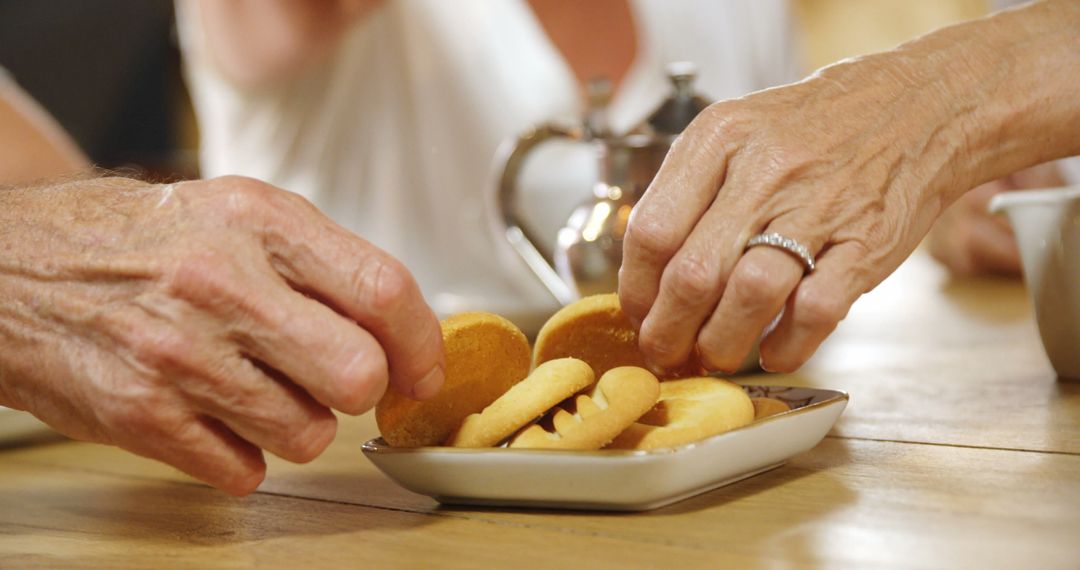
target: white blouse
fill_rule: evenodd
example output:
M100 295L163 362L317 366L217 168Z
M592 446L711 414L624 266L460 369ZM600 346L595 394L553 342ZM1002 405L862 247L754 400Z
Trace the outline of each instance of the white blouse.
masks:
M256 91L240 90L215 71L202 52L199 24L192 4L177 3L190 85L202 135L201 162L204 176L241 174L262 179L309 198L333 219L401 259L416 276L429 302L441 314L473 309L499 312L530 328L557 308L557 303L490 227L483 203L492 185L492 159L501 141L541 121L578 119L583 111L574 75L524 0L393 0L346 34L330 60L290 83ZM640 52L611 103L611 125L618 131L636 125L666 97L669 87L663 68L671 61L688 60L699 64L698 91L717 101L797 79L798 68L785 0L632 0ZM590 149L571 144L554 144L535 153L525 170L522 190L525 208L535 214L532 223L550 242L575 205L589 196L596 173Z

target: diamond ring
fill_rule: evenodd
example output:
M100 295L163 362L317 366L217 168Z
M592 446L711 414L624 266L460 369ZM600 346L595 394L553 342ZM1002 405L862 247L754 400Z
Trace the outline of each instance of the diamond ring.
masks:
M746 247L748 249L752 247L763 245L778 248L784 250L798 258L804 264L807 273L812 272L815 267L815 260L806 246L791 238L782 235L778 233L773 232L755 235L748 240Z

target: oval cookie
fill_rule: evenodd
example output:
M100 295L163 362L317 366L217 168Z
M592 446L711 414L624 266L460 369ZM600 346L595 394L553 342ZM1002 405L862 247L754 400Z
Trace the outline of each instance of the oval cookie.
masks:
M615 449L652 449L677 446L702 439L749 424L754 420L755 408L746 392L738 385L722 379L707 377L698 377L663 382L660 387L660 395L658 403L618 437L607 447Z
M590 366L583 361L571 358L562 358L543 363L526 378L512 387L481 412L467 416L461 426L447 441L447 445L458 447L489 447L495 445L527 424L544 415L550 408L593 384L595 377Z
M759 420L767 417L788 411L792 408L785 402L774 398L764 397L755 397L751 399L755 412L755 420Z
M389 389L375 408L376 421L383 437L391 446L408 447L439 445L458 427L467 416L482 410L528 375L530 363L530 349L525 335L511 322L500 316L488 313L474 312L452 316L441 322L446 362L444 386L435 397L425 401L416 401Z
M529 426L511 440L509 447L514 448L592 450L601 448L654 406L660 391L660 382L649 371L636 367L620 367L608 371L587 394L579 395L571 401L554 408L551 414L539 423Z

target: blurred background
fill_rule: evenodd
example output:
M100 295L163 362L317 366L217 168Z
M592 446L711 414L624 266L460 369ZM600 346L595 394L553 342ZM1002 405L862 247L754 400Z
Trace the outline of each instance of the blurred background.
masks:
M44 2L23 0L0 0L0 64L65 128L94 163L107 168L130 168L145 176L168 178L197 176L195 149L198 141L190 106L181 76L179 54L175 35L173 1L169 0L51 0Z
M182 79L171 0L0 0L0 64L65 127L91 159L101 167L134 171L138 175L158 179L197 178L198 135L191 107ZM806 72L842 58L885 49L938 27L985 14L989 8L985 0L790 0L799 22L801 47Z

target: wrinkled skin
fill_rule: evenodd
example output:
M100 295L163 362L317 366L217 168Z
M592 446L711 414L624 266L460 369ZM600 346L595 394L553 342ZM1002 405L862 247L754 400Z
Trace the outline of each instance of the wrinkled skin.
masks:
M247 494L256 488L266 473L262 449L298 463L314 459L334 438L337 423L331 409L355 415L371 408L389 386L415 398L431 397L442 384L442 346L438 323L408 271L385 253L332 223L301 197L253 180L234 177L161 186L121 179L83 180L46 188L0 189L0 404L30 411L62 433L78 439L111 444L170 464L232 494Z
M1035 164L1080 152L1074 126L1079 124L1080 54L1080 3L1050 0L936 32L895 50L832 65L801 82L717 103L703 111L674 144L652 184L632 212L625 239L619 289L623 309L640 328L639 346L656 369L674 369L694 351L711 370L734 371L760 338L760 363L765 369L788 372L800 367L845 316L853 302L888 276L920 242L942 211L970 188ZM745 247L752 235L774 231L803 243L817 259L816 269L809 273L797 257L773 246Z
M641 323L642 350L660 367L675 367L697 346L704 363L712 369L734 370L782 308L786 313L761 347L762 364L772 370L793 370L806 360L858 297L895 269L926 233L941 208L939 196L922 190L927 179L948 177L947 156L936 158L932 153L959 151L945 148L948 137L922 126L932 122L932 107L909 115L909 94L883 70L874 92L851 92L823 77L709 106L677 142L653 184L632 214L620 277L620 295L627 312ZM799 259L779 249L764 246L742 251L751 235L772 231L797 239L817 255L817 270L805 276ZM829 122L816 123L791 109L830 106ZM917 144L902 148L877 135L882 131L901 130ZM873 116L872 122L838 119Z

